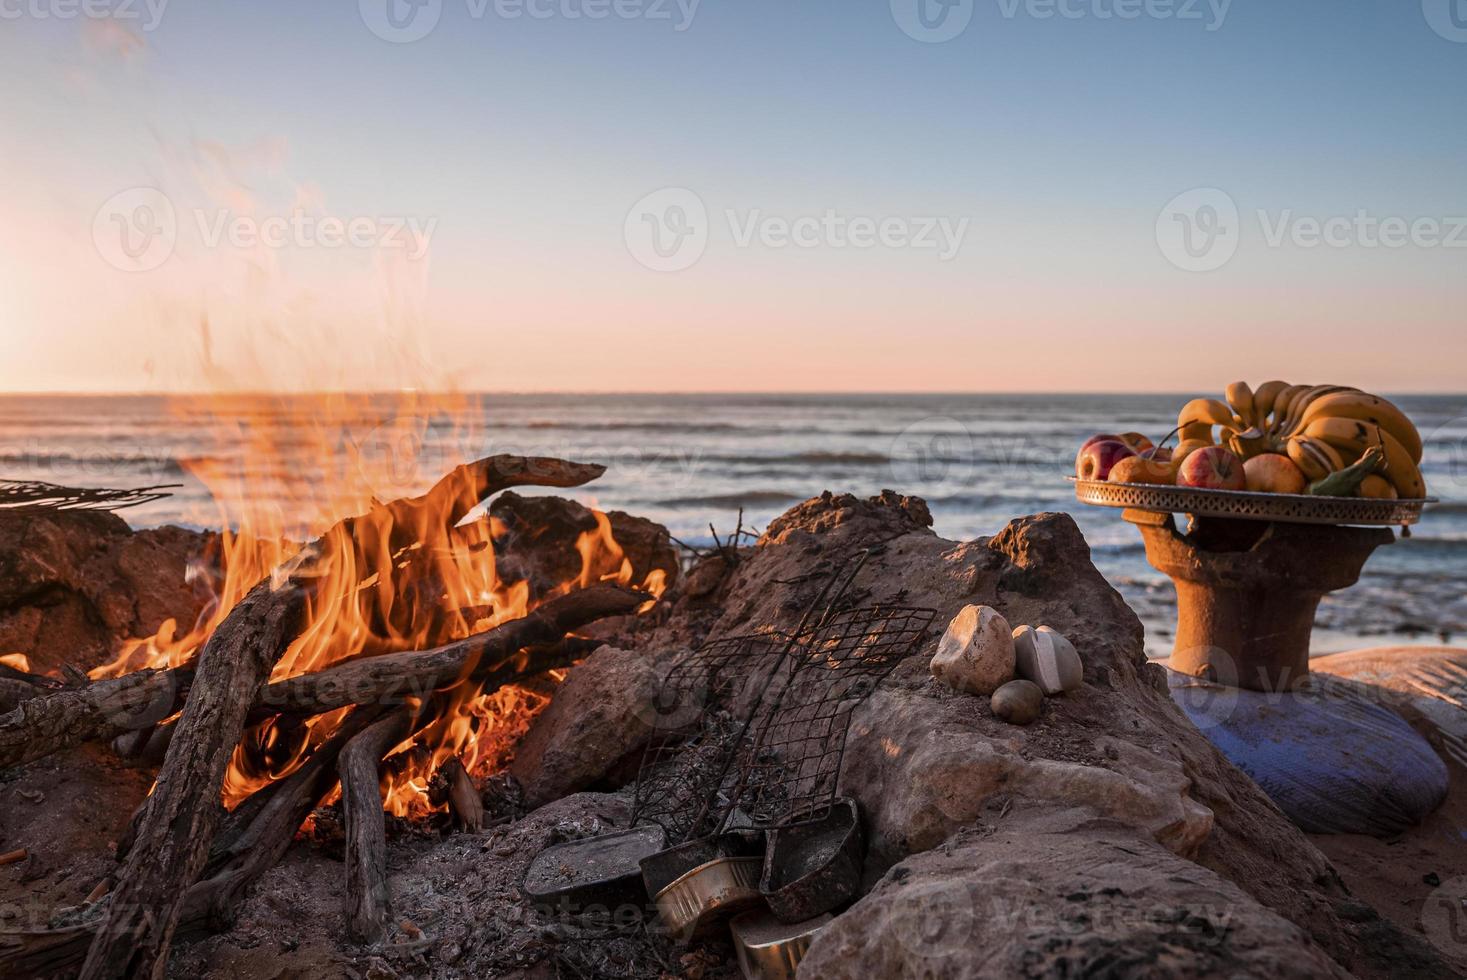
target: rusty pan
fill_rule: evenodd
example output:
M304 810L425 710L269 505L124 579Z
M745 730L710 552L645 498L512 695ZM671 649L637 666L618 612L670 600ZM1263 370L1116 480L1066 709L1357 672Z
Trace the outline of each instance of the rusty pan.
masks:
M556 844L544 849L530 864L523 885L524 894L536 904L566 913L578 914L597 906L609 909L628 903L643 904L645 900L640 861L664 848L665 832L655 824L614 832L596 837Z
M854 898L859 888L863 863L864 844L858 806L852 798L842 797L836 800L829 812L815 821L784 826L770 831L759 889L774 915L785 923L799 923L839 907Z

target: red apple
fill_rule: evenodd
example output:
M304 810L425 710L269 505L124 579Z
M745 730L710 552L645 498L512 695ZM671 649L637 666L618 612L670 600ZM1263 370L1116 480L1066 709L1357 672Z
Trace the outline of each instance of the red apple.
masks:
M1095 444L1104 441L1123 441L1119 435L1113 434L1098 434L1089 438L1082 445L1081 452Z
M1198 488L1236 490L1246 490L1247 480L1243 463L1234 453L1220 446L1212 446L1191 452L1183 462L1177 476L1178 485Z
M1158 462L1170 462L1173 458L1173 449L1169 447L1157 448L1153 447L1140 452L1140 457Z
M1154 447L1154 443L1143 434L1135 432L1121 433L1117 438L1138 454L1143 454Z
M1083 480L1105 481L1114 465L1123 459L1133 457L1137 454L1133 450L1118 439L1100 439L1087 442L1077 455L1075 467L1077 476Z

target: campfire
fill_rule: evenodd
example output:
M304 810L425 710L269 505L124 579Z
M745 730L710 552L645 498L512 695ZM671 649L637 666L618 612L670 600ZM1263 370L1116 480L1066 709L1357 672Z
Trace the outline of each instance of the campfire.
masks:
M549 458L499 455L456 467L424 494L370 505L297 549L250 533L225 534L214 608L184 635L170 623L154 637L127 644L115 661L93 672L92 682L28 699L0 725L0 767L14 766L89 740L112 738L120 754L159 758L158 778L118 848L119 865L101 916L73 927L36 933L28 948L8 954L12 968L41 973L73 967L84 959L83 977L148 975L165 956L174 935L224 921L244 889L278 860L316 807L340 797L346 844L348 929L357 942L377 940L386 921L385 814L414 818L448 806L458 822L477 830L484 813L470 774L496 769L565 669L596 646L576 633L597 620L631 615L654 602L668 582L668 568L638 568L618 542L608 515L588 510L592 525L574 536L489 515L465 521L492 496L515 486L577 488L600 476L604 467ZM546 554L501 553L495 541L537 543ZM532 575L504 575L501 564L536 570Z

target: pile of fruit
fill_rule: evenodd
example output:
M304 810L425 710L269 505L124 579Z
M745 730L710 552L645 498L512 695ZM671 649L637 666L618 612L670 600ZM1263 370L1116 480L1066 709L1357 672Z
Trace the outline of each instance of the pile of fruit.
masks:
M1139 433L1097 435L1086 442L1076 458L1076 475L1083 480L1294 494L1385 499L1421 499L1427 494L1420 467L1424 444L1415 426L1404 413L1387 400L1349 387L1297 385L1272 380L1255 390L1242 381L1227 387L1226 400L1199 398L1188 403L1179 414L1177 427L1157 445ZM1181 438L1175 449L1165 446L1174 435Z

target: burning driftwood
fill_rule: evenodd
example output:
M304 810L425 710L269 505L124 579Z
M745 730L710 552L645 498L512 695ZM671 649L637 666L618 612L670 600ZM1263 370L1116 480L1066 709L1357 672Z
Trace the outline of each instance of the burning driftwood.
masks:
M414 535L431 523L442 537L488 495L515 485L574 487L600 476L603 467L548 459L498 456L457 468L423 496L376 506L368 514L340 522L286 566L255 586L211 633L196 660L171 669L145 670L75 688L25 696L0 722L0 766L17 764L86 741L132 732L134 748L156 741L168 747L154 790L139 812L121 849L116 885L85 924L0 936L0 973L24 976L74 967L84 954L82 977L158 975L174 935L226 920L239 894L282 855L303 821L341 778L347 838L348 919L354 938L375 938L386 916L381 771L383 756L441 720L464 695L480 695L569 664L586 650L583 644L565 642L567 634L596 620L633 613L652 596L617 584L594 584L552 599L522 617L433 649L363 655L270 684L268 676L310 623L314 605L423 563ZM304 761L239 803L221 826L220 796L230 764L255 731L271 728L300 737ZM456 758L444 771L451 808L460 822L473 827L483 818L472 782ZM325 740L310 751L308 719L350 709ZM408 616L441 600L443 589L430 580L405 583L416 601ZM342 566L361 578L342 581Z

